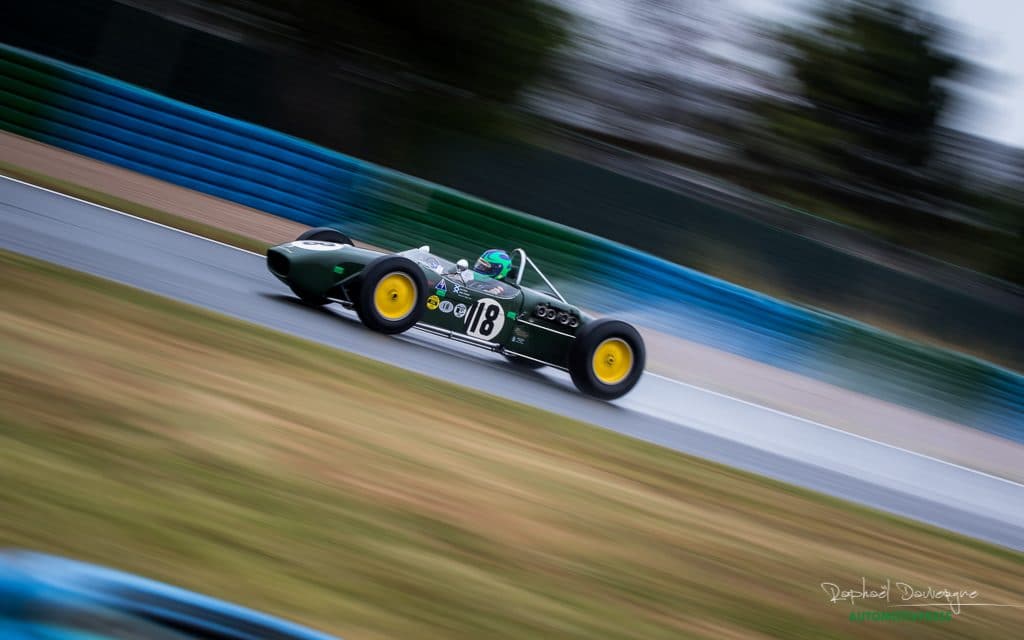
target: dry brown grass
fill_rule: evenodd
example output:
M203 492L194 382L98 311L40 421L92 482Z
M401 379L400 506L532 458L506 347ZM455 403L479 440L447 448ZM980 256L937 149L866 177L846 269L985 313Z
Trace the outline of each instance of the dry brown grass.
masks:
M1024 562L1021 555L626 438L613 433L28 259L0 252L0 544L32 547L109 564L246 604L353 638L505 638L1016 637L1024 623L1024 609L975 608L946 623L858 623L848 621L849 607L829 604L818 583L885 579L978 589L987 601L1024 604Z

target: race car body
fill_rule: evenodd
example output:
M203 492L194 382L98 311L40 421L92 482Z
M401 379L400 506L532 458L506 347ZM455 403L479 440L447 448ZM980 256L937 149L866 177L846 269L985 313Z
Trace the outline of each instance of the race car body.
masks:
M618 398L634 387L642 372L645 359L644 343L636 329L624 322L590 316L567 302L521 248L513 251L513 267L505 279L499 280L471 271L465 261L452 262L434 254L425 246L392 254L356 247L348 237L335 229L319 228L306 232L295 241L270 248L267 254L268 269L306 303L318 305L334 302L355 310L365 326L382 333L398 333L415 328L501 353L511 361L530 367L549 366L568 371L579 390L602 399ZM534 270L550 291L526 287L521 282L528 266Z

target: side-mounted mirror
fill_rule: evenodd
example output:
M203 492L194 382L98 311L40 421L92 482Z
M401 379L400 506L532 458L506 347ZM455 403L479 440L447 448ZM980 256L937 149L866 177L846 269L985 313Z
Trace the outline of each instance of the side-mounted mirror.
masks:
M463 282L467 284L474 280L474 274L469 268L469 262L465 259L459 259L456 264L457 271Z

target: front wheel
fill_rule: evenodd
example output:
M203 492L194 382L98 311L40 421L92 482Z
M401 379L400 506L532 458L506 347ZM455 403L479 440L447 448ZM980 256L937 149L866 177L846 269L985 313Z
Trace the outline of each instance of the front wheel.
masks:
M616 399L628 393L640 379L645 365L646 352L642 338L635 328L625 322L609 319L600 319L589 323L580 329L569 353L569 372L574 383L583 393L606 400Z
M392 255L379 258L368 264L360 274L356 311L363 324L372 330L387 334L397 334L412 328L422 317L425 311L425 298L427 290L427 281L420 267L408 258Z

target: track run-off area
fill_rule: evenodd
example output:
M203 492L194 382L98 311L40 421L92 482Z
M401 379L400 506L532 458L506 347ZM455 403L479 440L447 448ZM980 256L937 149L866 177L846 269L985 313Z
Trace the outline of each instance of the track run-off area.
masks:
M687 453L1020 550L1024 549L1024 485L654 374L646 374L632 393L610 404L579 395L566 374L554 370L528 371L506 362L501 356L416 331L398 336L383 336L364 329L353 314L333 305L320 310L304 307L267 271L262 256L0 176L0 247L112 280L397 366L528 404Z

